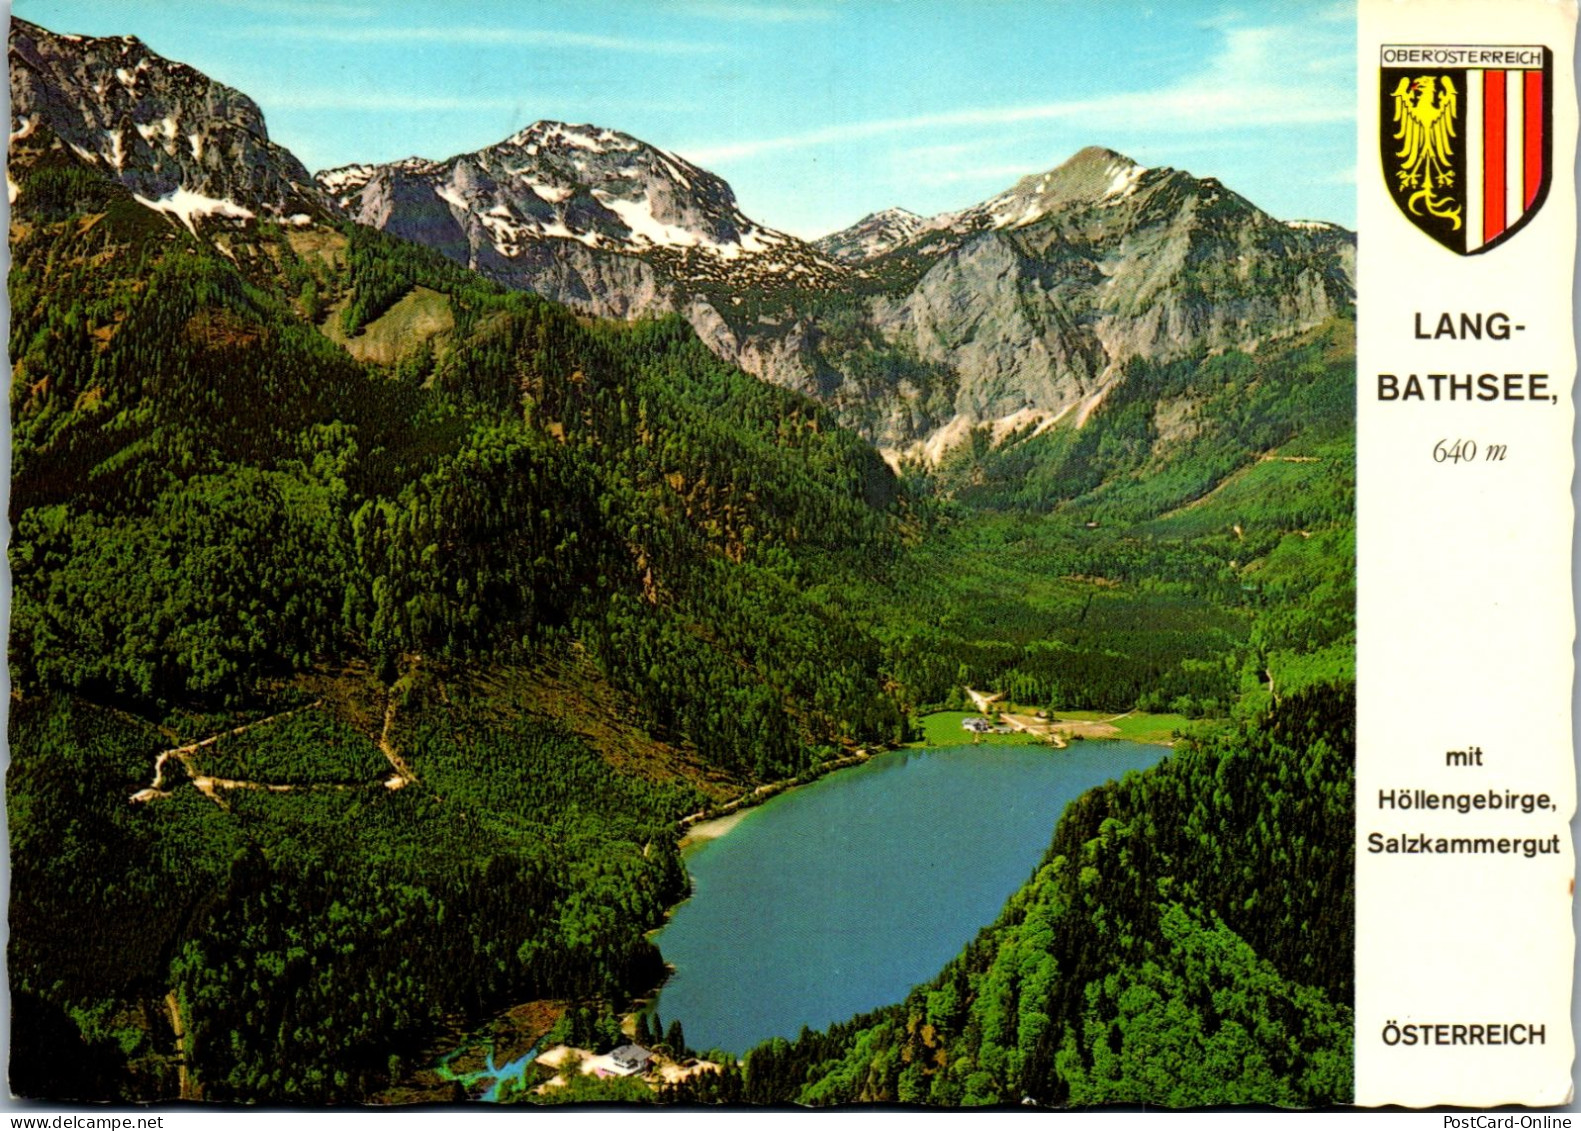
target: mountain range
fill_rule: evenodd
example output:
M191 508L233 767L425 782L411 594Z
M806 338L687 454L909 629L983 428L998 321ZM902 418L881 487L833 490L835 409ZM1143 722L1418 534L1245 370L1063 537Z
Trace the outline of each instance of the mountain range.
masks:
M151 51L134 37L98 39L57 34L17 19L11 37L13 148L41 137L129 187L140 201L188 224L242 222L256 215L305 226L344 217L427 246L497 282L605 317L681 314L715 354L767 381L820 398L896 463L932 464L979 429L998 443L1085 421L1137 360L1163 361L1258 345L1352 313L1354 298L1354 235L1324 221L1278 221L1218 181L1170 168L1146 168L1113 151L1092 146L972 207L927 218L893 207L810 243L747 217L726 181L672 153L610 128L539 121L489 148L445 158L351 165L310 175L289 151L269 139L261 112L248 97Z
M310 172L270 136L253 100L128 38L63 36L18 19L11 24L9 769L11 1090L55 1102L435 1103L502 1092L472 1069L508 1062L524 1072L508 1101L1016 1104L1320 1105L1351 1097L1355 407L1352 235L1329 224L1276 221L1219 183L1091 147L975 206L932 218L893 208L811 243L753 220L718 176L614 129L542 121L476 153ZM1013 704L1173 747L1161 763L1069 806L1043 862L993 925L908 1000L674 1080L607 1079L525 1063L534 1047L612 1048L636 1035L679 1066L701 1051L639 1012L667 976L654 932L690 887L679 844L688 828L898 746L958 743L970 688L996 688ZM873 916L899 913L874 869ZM763 912L777 915L778 887L763 876Z

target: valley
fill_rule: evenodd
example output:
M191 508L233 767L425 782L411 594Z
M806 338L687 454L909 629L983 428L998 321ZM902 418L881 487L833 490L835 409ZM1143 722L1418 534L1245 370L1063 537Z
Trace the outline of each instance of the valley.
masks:
M616 130L541 121L477 153L307 174L246 97L130 38L69 37L16 19L11 38L12 578L10 741L12 1088L24 1097L128 1103L177 1099L314 1105L464 1098L490 1074L440 1061L498 1020L501 1056L564 1045L600 1054L643 1035L679 1063L717 1039L719 1069L653 1082L580 1078L556 1096L514 1091L505 1099L801 1103L1321 1103L1349 1096L1351 742L1354 678L1354 235L1327 224L1278 222L1220 184L1092 148L970 209L930 219L895 211L809 244L748 218L718 176ZM890 854L896 871L944 858L983 885L919 873L913 905L969 888L981 896L875 988L849 985L820 1011L763 989L791 1020L739 1032L645 1033L656 992L666 1017L698 967L670 956L695 881L682 850L723 858L783 812L952 760L972 688L1000 692L1022 726L1065 720L1069 746L963 746L1001 774L966 774L923 806L970 797L919 856L890 839L825 855ZM804 961L791 908L767 883L788 848L745 869L780 969ZM1036 787L1012 852L978 860L973 839ZM912 915L868 898L860 911L902 931L878 949L897 956Z

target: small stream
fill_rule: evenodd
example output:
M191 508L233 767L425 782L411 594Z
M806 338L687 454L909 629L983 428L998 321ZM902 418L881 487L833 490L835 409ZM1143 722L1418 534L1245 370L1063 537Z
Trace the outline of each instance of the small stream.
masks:
M535 1061L540 1050L536 1044L531 1050L501 1066L495 1063L495 1049L488 1047L485 1066L467 1073L458 1073L452 1067L454 1060L476 1047L469 1044L458 1048L441 1059L435 1069L442 1080L459 1082L471 1096L480 1084L487 1082L486 1088L477 1098L483 1102L500 1102L502 1089L509 1084L520 1084L523 1080L528 1066Z

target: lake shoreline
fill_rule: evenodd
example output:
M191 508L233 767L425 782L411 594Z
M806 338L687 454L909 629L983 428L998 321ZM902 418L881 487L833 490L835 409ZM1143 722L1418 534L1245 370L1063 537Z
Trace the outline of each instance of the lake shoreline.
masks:
M744 819L756 805L739 807L731 813L698 821L684 829L677 846L683 849L715 839L726 834Z
M1127 718L1176 720L1179 716L1149 716L1136 710L1104 719L1101 712L1074 711L1050 722L1056 733L1049 735L1026 730L980 735L966 731L935 734L939 722L973 717L973 711L932 711L920 717L925 737L916 741L857 748L852 754L816 765L797 777L766 783L729 802L708 807L677 820L678 847L684 849L727 835L751 810L786 791L817 781L832 773L859 766L884 753L908 750L925 750L972 745L1040 746L1055 751L1069 750L1071 741L1124 741L1173 748L1177 740L1172 724L1168 738L1163 735L1162 725L1138 732L1112 725Z
M715 839L731 829L753 808L793 788L811 783L837 771L865 764L877 753L884 753L901 747L890 745L871 750L860 747L850 755L825 762L813 767L796 777L763 784L732 801L702 809L679 819L676 823L679 846Z
M901 998L906 990L942 967L985 924L992 921L1046 848L1065 806L1094 786L1169 756L1160 744L1080 742L1065 750L971 743L969 735L948 746L900 748L898 759L879 759L875 750L849 787L835 786L833 778L805 802L764 814L736 849L720 844L684 859L692 892L665 915L666 933L658 940L667 971L636 1009L656 1007L667 1021L684 1020L690 1043L700 1051L720 1047L740 1054L774 1034L793 1035L801 1022L816 1028ZM942 860L965 839L985 847L964 878L916 866L917 859ZM701 830L710 844L731 832L756 806L739 807ZM768 881L777 901L775 916L747 913ZM806 962L821 970L857 972L839 979L820 977L809 987L797 972ZM904 943L883 940L880 921L909 924ZM797 927L787 935L775 925L785 907L817 908L793 913ZM775 949L793 935L803 950L793 959ZM757 1020L792 1007L788 1016L757 1031ZM873 892L872 875L888 876L880 897ZM952 893L949 912L940 915L941 892Z
M761 805L775 797L844 770L859 767L886 753L934 751L956 747L989 746L1045 747L1051 753L1067 753L1071 747L1055 747L1047 739L1022 732L984 736L982 743L973 744L971 733L962 731L957 738L952 731L948 741L933 741L931 736L912 742L859 748L847 755L816 765L797 777L763 784L735 799L682 817L674 823L678 848L684 853L727 835ZM664 962L664 975L642 993L629 998L626 1009L617 1012L625 1032L634 1036L636 1015L651 1010L675 972L674 964ZM692 898L691 876L688 870L688 892L664 910L663 921L644 933L650 939L668 925L677 911ZM1108 736L1085 741L1119 740L1172 748L1174 739ZM971 712L937 711L920 717L926 736L929 719L938 722L950 716L967 717ZM465 1033L459 1029L440 1044L464 1043ZM499 1014L492 1020L496 1023L506 1014Z
M797 777L763 784L733 800L694 812L675 821L676 843L684 858L692 851L733 831L748 815L769 800L839 772L865 765L883 753L922 752L958 747L987 746L1041 747L1053 754L1067 754L1076 743L1119 741L1173 748L1177 736L1159 733L1130 735L1111 727L1112 733L1088 734L1078 731L1058 745L1045 736L1022 731L981 736L977 743L968 731L942 733L940 726L971 716L973 712L935 711L920 716L924 737L916 741L858 748L852 753L814 766ZM663 977L639 996L634 997L620 1016L626 1030L633 1033L636 1014L650 1010L675 973L675 965L665 960ZM664 910L663 920L645 934L651 939L670 924L676 912L693 897L693 880L688 868L688 892ZM1072 712L1059 720L1082 728L1106 721L1100 712ZM1136 717L1136 711L1115 718Z

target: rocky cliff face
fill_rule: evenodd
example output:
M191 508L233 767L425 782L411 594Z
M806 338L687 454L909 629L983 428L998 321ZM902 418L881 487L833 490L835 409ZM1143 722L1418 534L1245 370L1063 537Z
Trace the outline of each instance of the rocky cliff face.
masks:
M23 20L11 19L9 57L13 150L20 141L67 147L79 160L124 184L145 204L177 215L188 223L205 216L239 219L262 212L282 217L323 215L328 204L308 172L290 152L270 141L261 111L245 94L213 81L191 67L157 56L135 37L99 38L57 34Z
M1025 179L1011 190L960 214L938 218L896 249L866 265L879 274L889 263L915 277L896 290L868 300L871 320L881 337L955 374L953 417L924 422L925 432L909 437L892 425L880 438L924 457L937 451L937 430L994 422L1001 430L1049 423L1072 412L1083 420L1130 358L1168 359L1205 351L1247 348L1351 312L1354 299L1354 243L1352 235L1327 224L1282 224L1217 182L1170 169L1145 169L1108 150L1088 149L1051 172Z
M355 220L431 246L495 279L602 313L624 316L682 309L688 290L774 277L812 281L835 270L802 242L752 221L740 211L726 182L670 153L610 129L540 121L495 146L439 162L415 158L384 166L354 166L319 173L318 182Z
M1349 313L1353 299L1353 238L1330 224L1282 224L1215 181L1171 169L1147 169L1107 149L1093 148L974 207L928 219L892 208L808 245L742 215L726 182L678 157L611 130L542 121L494 147L441 162L418 160L321 172L317 180L355 219L435 247L496 280L607 316L682 313L714 351L760 377L831 401L845 420L895 455L929 459L980 424L1002 433L1090 412L1131 357L1164 358L1259 343Z

